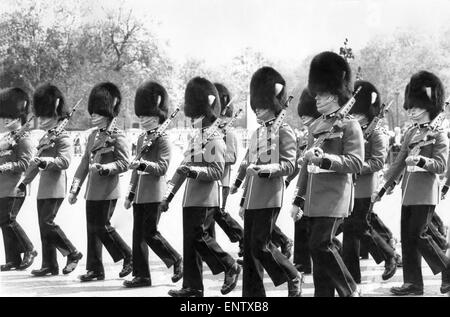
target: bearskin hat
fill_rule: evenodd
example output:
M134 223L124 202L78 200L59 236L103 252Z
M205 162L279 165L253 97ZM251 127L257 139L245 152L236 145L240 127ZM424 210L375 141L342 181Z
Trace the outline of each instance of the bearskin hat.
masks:
M146 81L138 87L137 91L136 91L134 107L135 107L135 114L138 116L158 116L160 124L165 121L168 115L169 101L168 95L166 90L163 86L156 82L152 81Z
M343 105L351 98L352 92L352 88L351 80L352 76L350 66L344 58L333 52L326 51L315 56L312 60L310 66L308 82L308 87L311 93L315 95L315 94L327 92L332 94L338 96L339 105Z
M4 118L8 118L15 119L20 118L23 125L26 122L29 109L30 100L28 95L25 91L20 88L8 88L0 91L0 117Z
M184 112L187 117L194 118L204 115L212 121L219 117L221 109L221 105L218 92L215 86L207 79L200 77L195 77L188 82L185 92L185 101Z
M221 115L227 117L232 117L234 111L233 106L233 104L230 104L227 110L224 112L225 108L229 103L231 99L231 96L229 90L223 84L219 83L214 83L219 95L221 106Z
M379 113L380 109L380 96L378 91L375 86L371 83L367 81L361 80L355 81L354 88L355 90L361 86L361 89L356 97L356 101L352 108L350 112L352 114L365 114L370 121Z
M250 84L250 104L253 111L257 109L271 109L277 114L281 111L286 100L286 90L285 88L286 84L284 78L274 69L270 67L262 67L253 74Z
M88 105L88 111L91 116L94 113L107 117L111 118L115 117L119 114L121 101L121 94L119 88L115 84L108 82L104 82L98 84L93 87L89 96Z
M438 115L437 114L443 110L444 98L445 92L443 84L439 78L431 72L425 71L420 71L412 76L405 90L405 97L404 108L407 110L413 107L425 109L429 112L431 120Z
M67 106L63 95L61 91L55 86L51 84L43 84L37 88L33 96L33 106L35 115L39 117L53 117L55 116L60 118L65 117L69 114L70 110Z
M321 116L321 115L318 111L316 106L316 102L315 98L311 95L307 87L302 92L302 93L299 99L297 110L298 110L298 114L300 117L303 116L307 116L311 117L315 119Z

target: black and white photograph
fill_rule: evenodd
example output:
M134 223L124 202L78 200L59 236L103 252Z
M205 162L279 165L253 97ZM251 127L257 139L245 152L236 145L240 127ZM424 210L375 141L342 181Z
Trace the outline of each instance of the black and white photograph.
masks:
M450 150L450 0L77 0L4 0L0 1L0 279L0 297L167 297L174 311L205 313L255 311L274 311L269 298L294 297L450 297ZM288 299L288 305L302 302Z

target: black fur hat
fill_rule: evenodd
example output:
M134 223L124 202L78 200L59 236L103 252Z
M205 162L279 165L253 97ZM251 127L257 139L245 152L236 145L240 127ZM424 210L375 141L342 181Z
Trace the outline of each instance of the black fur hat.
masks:
M224 114L223 112L225 108L231 100L231 96L229 90L223 84L219 83L214 83L219 95L221 106L221 115L222 115L226 117L232 117L234 111L233 104L230 104L230 105Z
M370 121L379 113L380 109L380 96L378 91L375 86L371 82L360 80L355 82L354 86L355 90L359 87L362 87L356 98L356 101L352 108L350 112L352 114L365 114Z
M34 111L36 116L41 117L55 117L62 118L67 116L70 111L67 106L63 95L61 91L55 86L51 84L43 84L37 88L33 96L33 105ZM55 104L59 98L58 105Z
M332 94L338 96L339 105L343 105L351 98L352 92L352 88L351 80L352 76L350 67L346 60L341 56L333 52L326 51L319 54L314 57L311 62L310 67L308 83L308 88L312 94L327 92Z
M158 116L160 123L164 122L168 115L169 101L168 95L166 90L163 86L156 82L152 81L146 81L138 87L137 91L136 91L134 107L135 107L135 114L138 116Z
M185 92L185 101L184 112L187 117L194 118L204 115L211 121L212 121L219 117L221 109L221 105L218 92L215 86L207 79L200 77L195 77L188 82Z
M89 96L88 105L88 111L91 116L94 113L107 117L111 118L115 117L119 114L121 101L121 94L119 88L115 84L108 82L104 82L98 84L93 87Z
M26 92L20 88L8 88L0 91L0 117L7 118L15 119L20 118L23 125L27 119L27 115L29 111L30 98Z
M299 99L297 110L298 110L298 114L300 117L303 116L309 116L314 118L315 119L321 116L321 115L318 111L316 105L316 101L314 97L312 96L307 88L305 88L302 92L302 93Z
M271 109L277 114L281 111L286 100L286 83L283 77L274 69L270 67L262 67L253 74L250 84L250 104L253 111L257 109Z
M443 110L444 98L445 92L444 87L440 79L432 73L427 71L420 71L412 76L405 90L405 100L404 107L406 110L414 107L425 109L429 112L431 120L438 115L437 114Z

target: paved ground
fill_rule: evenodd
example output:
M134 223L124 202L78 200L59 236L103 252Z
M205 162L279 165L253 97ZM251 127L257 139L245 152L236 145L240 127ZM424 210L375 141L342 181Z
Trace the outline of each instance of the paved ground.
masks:
M117 276L121 268L121 263L113 264L108 253L104 249L104 259L106 271L106 280L101 282L79 283L77 276L84 273L85 265L84 258L80 263L79 267L71 275L39 278L29 276L31 269L39 268L41 263L41 256L37 258L34 265L26 272L6 272L0 273L0 296L166 296L169 289L181 287L181 281L176 285L172 284L170 278L172 271L166 268L154 253L150 252L150 256L153 287L141 289L126 289L122 287L123 280ZM71 207L65 200L56 219L56 221L79 250L86 254L86 231L84 201L80 195L79 201ZM376 266L372 260L366 260L362 262L363 276L361 286L364 296L389 296L389 288L395 285L400 285L402 281L401 268L391 280L383 282L380 277L383 271L383 266ZM162 216L160 223L160 230L178 251L182 252L182 227L181 208L182 190L174 199L169 211ZM18 219L33 242L39 254L41 249L37 217L35 194L38 179L36 179L31 191L31 196L27 197ZM382 219L391 229L396 237L399 237L400 205L400 195L398 189L394 194L385 197L383 201L376 205L376 211ZM111 223L131 246L132 220L132 211L123 209L123 199L120 199L115 212ZM293 237L293 225L288 213L294 189L294 185L287 189L284 206L279 217L278 224L288 236ZM204 282L206 296L221 296L220 291L223 280L223 275L213 276L205 264ZM439 294L440 276L434 277L424 261L425 296L444 296ZM217 239L224 249L236 256L238 249L236 244L231 244L221 230L217 228ZM286 285L275 288L267 276L265 282L268 296L285 296L287 292ZM228 203L228 211L242 223L237 214L240 197L240 193L230 196ZM450 224L450 213L446 212L450 207L450 198L439 205L437 211L446 224ZM171 176L181 158L181 149L175 148L172 163L168 174ZM313 292L312 276L307 276L304 291L304 296L312 296ZM75 158L68 172L70 182L80 158ZM129 173L121 177L122 187L124 194L129 180ZM241 296L241 282L236 289L228 296ZM0 251L0 263L4 263L4 252L1 246ZM58 255L61 270L65 263L65 259ZM1 236L0 245L4 245Z

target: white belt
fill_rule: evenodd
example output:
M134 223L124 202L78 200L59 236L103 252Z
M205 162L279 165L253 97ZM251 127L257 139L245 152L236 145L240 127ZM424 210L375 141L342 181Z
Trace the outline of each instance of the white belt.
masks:
M138 170L138 172L137 170L138 175L149 175L149 173L147 172Z
M413 173L418 172L428 172L428 171L420 167L416 166L407 166L407 172Z
M323 169L316 165L310 164L307 167L307 171L312 174L329 173L335 173L335 171L331 170Z

